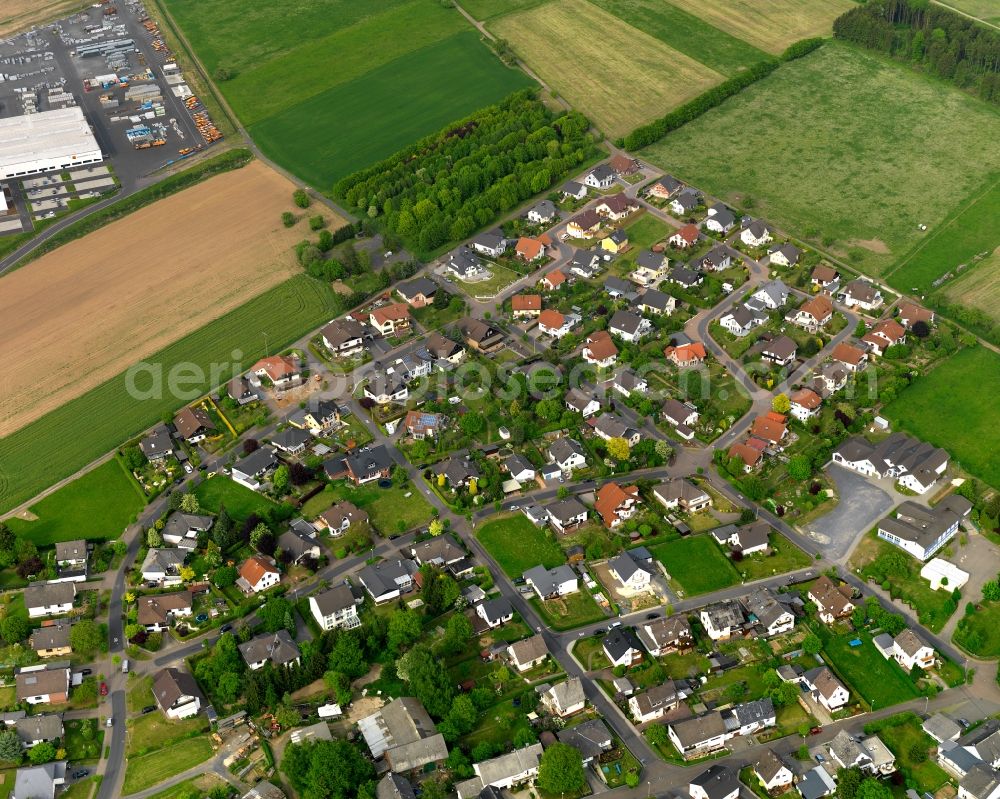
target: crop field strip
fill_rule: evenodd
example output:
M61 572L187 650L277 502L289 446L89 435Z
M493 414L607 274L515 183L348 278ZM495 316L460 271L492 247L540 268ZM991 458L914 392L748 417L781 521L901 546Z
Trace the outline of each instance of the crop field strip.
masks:
M64 404L34 422L0 440L0 513L20 504L53 483L77 471L150 425L182 404L171 396L141 401L130 396L123 374L119 374L83 395ZM228 363L234 350L242 351L244 369L265 353L264 332L272 353L328 320L335 300L330 286L299 274L260 295L145 359L149 363L163 365L164 374L177 363L190 362L208 371L212 363ZM210 388L205 379L198 388L204 391Z
M491 31L509 41L517 54L551 86L609 135L618 137L722 81L724 76L665 44L657 38L632 27L587 0L553 0L532 10L503 17L489 25Z
M995 322L1000 323L1000 247L990 255L964 272L956 279L943 286L943 294L949 301L956 302L982 311L989 315Z
M752 196L755 213L852 261L865 271L881 274L921 239L917 224L939 225L982 188L983 176L1000 168L1000 151L992 144L1000 138L1000 117L995 110L959 91L844 44L829 42L816 52L782 66L772 74L641 152L648 161L736 205ZM955 152L976 152L977 160L956 158ZM905 269L897 276L906 286Z

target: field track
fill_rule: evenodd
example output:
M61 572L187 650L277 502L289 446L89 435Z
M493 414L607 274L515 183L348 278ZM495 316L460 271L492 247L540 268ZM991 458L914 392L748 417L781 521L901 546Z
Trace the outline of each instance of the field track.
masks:
M0 381L0 435L5 436L93 388L137 362L298 272L290 246L302 236L303 223L286 230L280 222L280 213L291 208L292 183L257 160L243 168L213 178L153 204L61 248L2 278L0 297L0 338L18 358L8 362Z

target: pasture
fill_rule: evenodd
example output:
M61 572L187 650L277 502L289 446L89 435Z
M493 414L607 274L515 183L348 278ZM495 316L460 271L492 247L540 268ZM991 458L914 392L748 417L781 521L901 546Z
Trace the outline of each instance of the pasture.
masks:
M699 17L708 23L763 50L778 54L791 44L802 39L831 34L833 20L853 6L852 0L769 0L766 4L754 0L671 0L671 3Z
M591 0L597 5L631 26L656 38L674 49L716 71L728 76L742 70L759 61L769 57L767 53L705 21L698 16L662 0Z
M805 57L783 65L771 75L641 152L645 159L737 206L753 201L753 211L800 237L823 246L869 272L882 273L922 238L917 224L939 225L982 187L983 174L1000 169L1000 151L993 144L1000 136L1000 117L995 110L955 89L840 43L832 42ZM976 159L956 158L955 153L977 153Z
M934 290L934 281L949 273L955 274L958 266L971 264L976 256L994 251L1000 244L1000 228L996 225L1000 215L1000 176L993 174L983 190L978 191L949 218L935 229L888 272L886 278L892 286L904 292L923 293ZM977 306L975 292L964 290L962 301ZM989 271L986 263L968 267L968 272L959 275L973 275L985 268ZM947 294L952 284L946 281L942 286ZM979 299L979 305L990 305ZM995 303L989 310L996 312Z
M652 36L623 23L613 15L584 0L555 0L532 10L503 17L487 25L492 32L508 40L516 53L546 82L595 123L607 136L620 136L720 82L722 75Z
M1000 323L1000 247L973 267L964 272L956 279L946 284L942 290L947 299L982 311L989 315L995 322Z
M687 596L691 596L719 590L736 584L739 580L739 576L731 563L718 546L708 535L695 535L648 547L655 559L663 565L671 578L679 584Z
M0 339L19 358L9 360L0 399L0 435L8 435L110 379L122 371L300 271L291 246L303 237L300 229L284 229L279 216L291 207L292 182L258 160L242 168L223 173L154 203L42 256L39 260L2 278L0 297ZM39 391L39 375L44 375L45 390Z
M340 178L380 160L449 124L532 84L524 73L503 66L472 31L465 31L436 44L398 58L346 84L332 88L284 112L250 127L250 133L270 158L326 192Z
M1000 460L995 456L1000 450L1000 427L996 423L997 398L1000 394L1000 355L979 346L961 350L909 385L882 413L892 421L894 429L906 430L921 439L947 449L952 457L952 462L996 488L1000 488Z
M219 373L219 383L229 376L234 367L245 369L265 353L265 342L271 353L294 341L330 318L336 300L329 286L300 274L269 290L144 359L153 366L152 373L140 375L133 384L140 393L131 392L123 372L0 440L0 512L8 510L76 471L158 421L165 413L175 411L184 401L165 389L157 391L152 379L157 371L167 376L177 364L186 363L196 371L195 380L184 385L186 399L211 388L209 379L213 364L231 364ZM240 363L233 364L233 352L242 352Z
M476 532L476 537L509 577L518 577L525 571L537 565L553 568L565 562L565 557L561 549L548 535L545 529L537 528L522 514L518 513L482 525Z
M36 519L12 518L7 521L13 531L40 546L50 546L57 542L78 539L113 539L119 537L146 503L136 485L119 461L113 458L100 466L59 489L30 507L30 512Z

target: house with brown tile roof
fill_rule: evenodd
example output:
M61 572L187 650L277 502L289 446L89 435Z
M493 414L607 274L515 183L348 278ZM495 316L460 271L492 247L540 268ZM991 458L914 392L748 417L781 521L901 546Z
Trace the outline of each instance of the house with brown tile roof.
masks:
M818 617L827 624L832 624L836 619L848 617L856 607L852 599L854 590L849 586L838 581L835 583L828 575L821 575L807 592L807 597L816 604Z
M743 461L746 471L748 472L756 468L762 463L763 457L762 451L752 447L745 443L739 442L732 445L727 453L729 458L738 458Z
M280 574L273 560L262 555L253 555L244 561L239 570L239 575L236 584L247 595L264 591L280 583Z
M583 358L586 362L603 367L611 367L615 362L619 352L610 335L607 331L596 331L588 336L582 351Z
M566 281L566 276L561 270L555 269L541 279L542 287L549 291L555 290Z
M817 414L822 406L822 399L818 393L811 388L805 387L795 392L789 397L790 403L790 414L795 418L803 422Z
M278 388L297 382L300 378L301 372L297 359L290 356L280 356L276 355L261 359L251 367L250 372L258 377L266 377Z
M703 363L707 356L706 350L703 344L699 342L693 342L677 346L668 346L664 351L664 356L673 363L680 368L694 366Z
M829 322L833 313L833 306L829 295L822 293L805 301L801 307L787 317L792 323L811 332L815 332Z
M157 594L137 597L137 623L150 632L159 632L169 627L172 621L178 617L192 615L193 596L191 591L186 590L177 592Z
M906 340L906 328L895 320L889 319L883 319L877 323L867 334L862 337L861 341L868 346L869 351L879 356L883 355L886 349L891 346L905 344Z
M767 442L773 446L778 446L787 434L787 425L784 415L771 413L758 416L753 420L750 434Z
M515 318L524 318L537 317L541 311L542 307L542 299L540 295L536 294L516 294L511 299L511 303L512 313Z
M594 509L601 517L606 527L610 529L615 528L635 514L639 503L639 494L637 485L622 487L613 482L605 483L596 493Z
M185 406L178 411L174 418L174 423L179 435L190 444L195 444L205 439L216 430L213 422L205 410L199 407L193 407Z
M383 335L388 336L396 335L400 332L410 327L410 310L407 304L398 302L384 305L371 311L369 318L369 324Z
M867 364L867 356L866 351L845 342L836 345L831 353L832 360L841 364L849 371L854 372L861 371Z
M686 224L669 237L668 242L674 246L683 249L693 246L698 240L700 232L696 224Z
M901 324L910 329L918 322L923 322L929 326L933 324L935 317L934 312L908 301L903 301L898 304L898 319Z

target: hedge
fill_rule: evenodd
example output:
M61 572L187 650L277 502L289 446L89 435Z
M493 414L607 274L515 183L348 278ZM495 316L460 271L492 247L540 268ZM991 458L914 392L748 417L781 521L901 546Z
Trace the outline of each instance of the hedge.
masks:
M663 117L636 129L619 142L626 150L633 151L651 145L671 132L694 120L709 110L720 105L726 100L770 74L782 63L800 58L822 46L823 38L812 38L799 41L788 47L779 59L768 59L755 64L745 71L708 90L692 100L680 106Z

